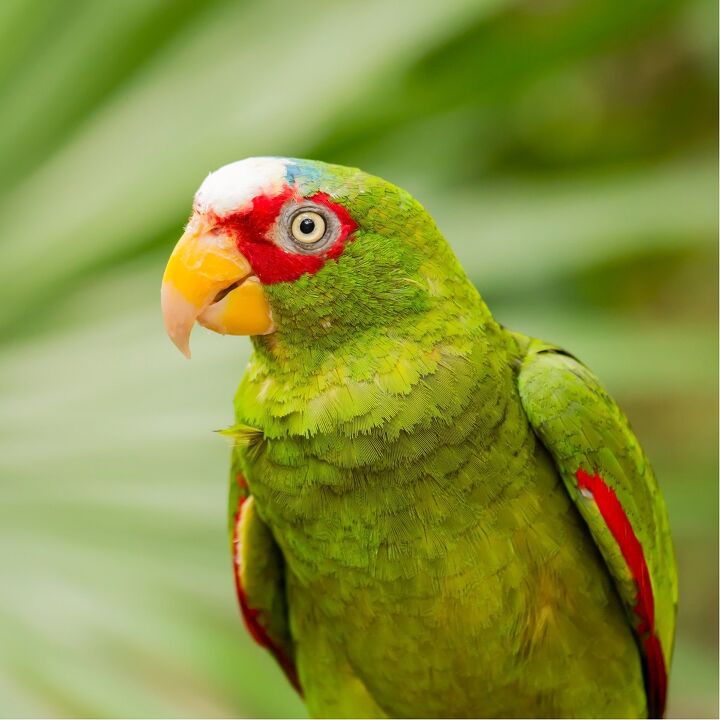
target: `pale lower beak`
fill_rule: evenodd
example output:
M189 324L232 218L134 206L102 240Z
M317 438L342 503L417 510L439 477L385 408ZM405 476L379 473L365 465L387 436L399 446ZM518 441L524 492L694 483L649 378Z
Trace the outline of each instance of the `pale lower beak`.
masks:
M247 259L239 252L232 238L203 224L202 219L194 217L172 252L164 273L161 294L162 313L168 336L186 357L190 357L189 338L195 322L222 334L243 335L257 335L271 333L274 329L271 313L260 282L253 274Z

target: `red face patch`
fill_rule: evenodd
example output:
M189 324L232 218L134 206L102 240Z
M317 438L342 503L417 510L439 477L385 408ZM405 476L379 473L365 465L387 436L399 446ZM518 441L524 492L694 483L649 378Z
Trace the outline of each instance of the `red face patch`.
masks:
M337 259L342 253L350 235L355 231L357 225L344 207L332 202L327 194L320 192L305 199L289 187L280 194L272 197L261 195L253 199L251 208L216 220L216 224L235 239L239 250L249 261L255 274L263 284L293 281L305 274L313 274L319 271L327 261ZM271 238L271 231L284 205L294 197L299 202L306 200L323 206L337 218L341 230L331 246L317 256L295 253L277 245Z

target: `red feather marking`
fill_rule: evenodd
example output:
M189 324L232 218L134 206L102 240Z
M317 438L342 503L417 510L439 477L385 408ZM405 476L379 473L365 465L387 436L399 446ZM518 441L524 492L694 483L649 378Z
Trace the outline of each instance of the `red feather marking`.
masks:
M340 234L333 244L323 255L306 255L290 252L272 242L270 232L284 204L293 197L300 201L304 199L289 187L276 196L262 195L255 197L250 208L223 218L214 218L217 226L228 231L236 240L238 248L250 263L256 276L265 284L296 280L304 274L313 274L319 271L329 259L337 259L342 253L349 237L358 226L344 207L332 201L326 193L318 193L306 199L327 207L338 219L340 224Z
M247 629L254 641L271 652L289 680L298 693L302 696L302 691L299 681L296 668L291 658L288 657L284 650L271 639L261 622L259 610L251 607L248 603L246 594L242 585L241 574L241 563L238 532L241 522L243 509L247 496L241 495L234 517L233 536L233 565L235 588L243 619ZM238 474L235 479L241 488L248 487L243 475Z
M614 491L599 474L592 475L579 468L576 474L579 488L590 492L607 526L617 543L637 586L637 597L633 610L639 620L635 630L640 639L644 666L649 718L659 718L664 715L667 690L667 672L661 646L655 630L654 601L650 576L642 547L622 506Z

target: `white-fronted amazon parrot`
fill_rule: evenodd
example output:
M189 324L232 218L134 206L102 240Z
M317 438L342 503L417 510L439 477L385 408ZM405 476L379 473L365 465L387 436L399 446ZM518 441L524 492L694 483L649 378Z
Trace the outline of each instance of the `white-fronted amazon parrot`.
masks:
M425 209L404 190L359 170L307 160L252 158L227 165L207 177L195 196L192 216L166 267L161 304L169 336L185 354L195 321L219 333L251 335L254 350L236 393L230 499L230 528L238 598L250 633L273 653L315 717L660 717L664 711L677 604L677 577L666 508L648 460L618 406L583 363L564 350L508 330L497 323Z

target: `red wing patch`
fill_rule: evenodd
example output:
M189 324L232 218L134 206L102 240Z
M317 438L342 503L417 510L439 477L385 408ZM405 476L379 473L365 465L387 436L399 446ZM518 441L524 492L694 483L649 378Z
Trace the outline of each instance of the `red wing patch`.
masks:
M251 636L258 644L271 652L293 686L302 697L302 691L294 663L284 650L271 639L261 620L261 610L249 606L245 591L242 585L241 572L241 563L239 539L239 530L242 520L243 508L248 497L241 494L234 517L233 542L233 570L237 597L246 627ZM241 488L246 487L246 483L242 475L237 475L237 481Z
M634 629L639 639L642 653L648 706L648 714L650 718L660 718L664 715L667 690L667 671L661 646L655 630L654 601L650 576L642 547L620 502L612 488L608 486L599 474L592 475L579 468L576 474L579 488L591 494L607 526L617 543L637 586L637 597L633 610L639 621Z

